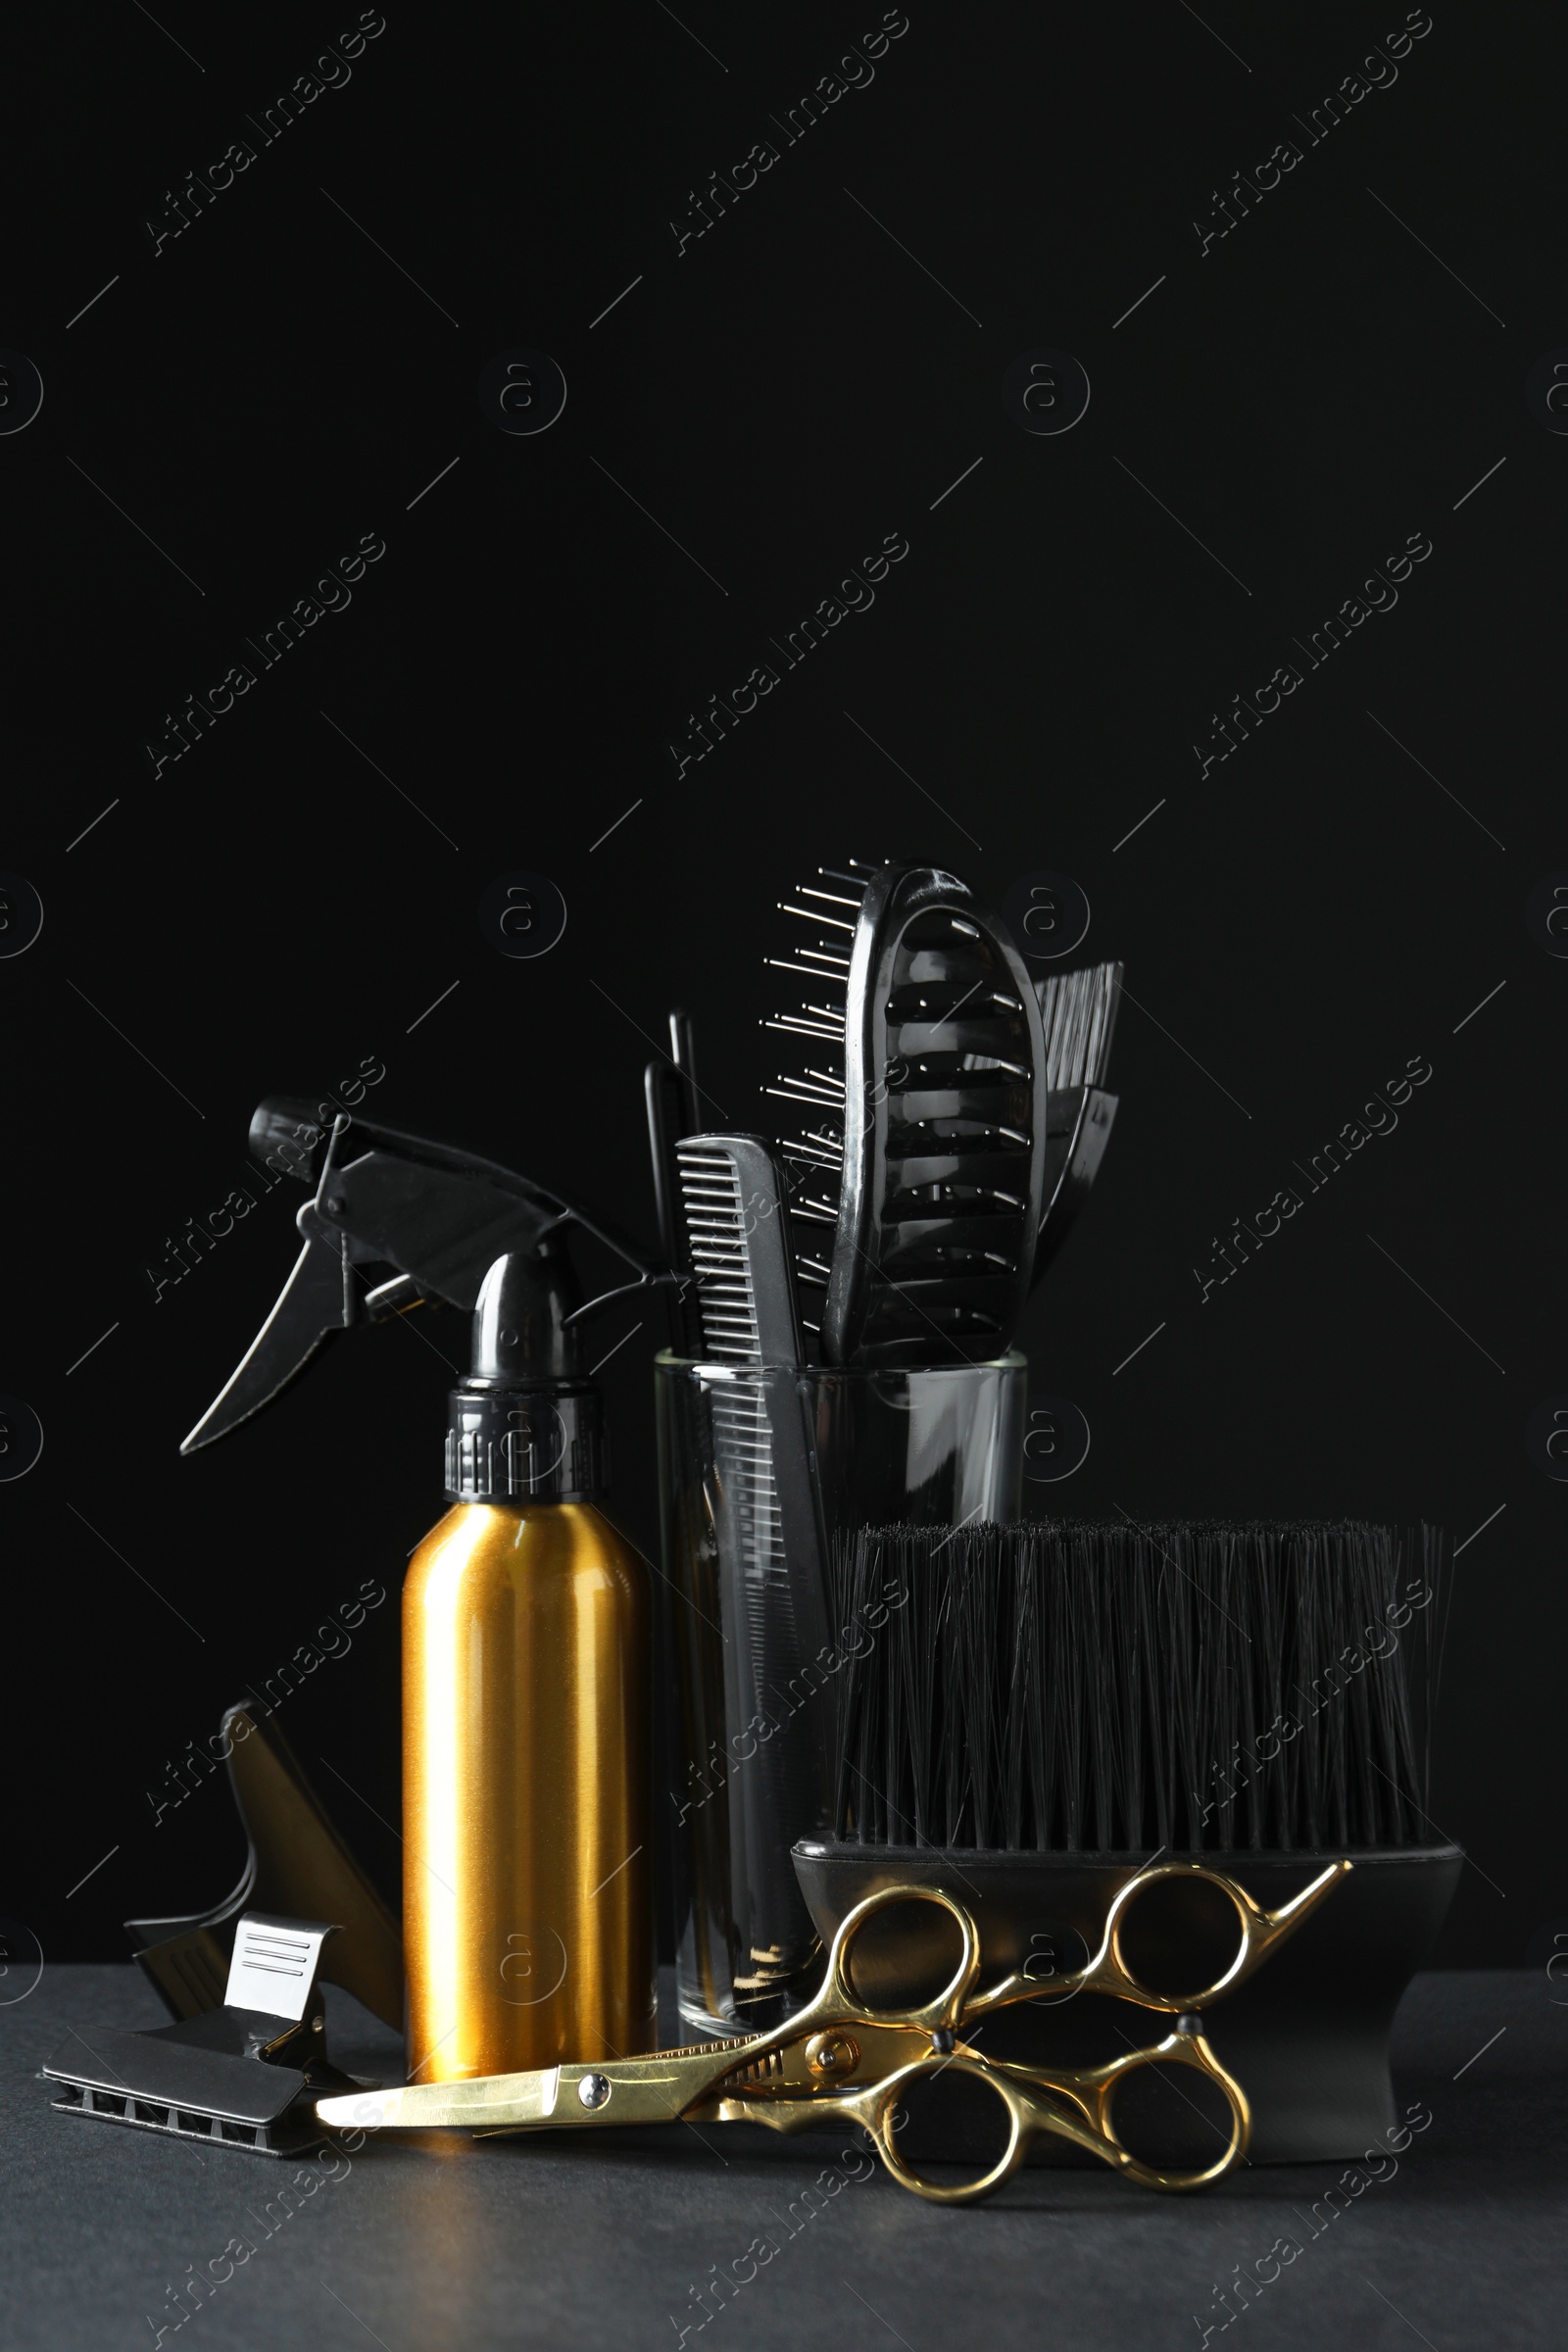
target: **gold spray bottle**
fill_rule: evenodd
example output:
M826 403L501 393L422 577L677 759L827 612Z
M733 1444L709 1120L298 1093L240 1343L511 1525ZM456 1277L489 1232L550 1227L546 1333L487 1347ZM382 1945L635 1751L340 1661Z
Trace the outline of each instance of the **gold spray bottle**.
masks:
M180 1450L203 1447L270 1399L332 1332L433 1302L472 1312L471 1371L449 1396L445 1485L450 1510L416 1549L404 1594L404 1928L410 2081L431 2082L642 2052L657 2042L650 1884L650 1606L642 1559L596 1507L609 1480L601 1400L580 1366L582 1326L597 1306L667 1276L649 1266L621 1237L562 1199L495 1164L437 1144L339 1116L328 1133L303 1102L271 1098L255 1113L250 1147L265 1165L314 1187L296 1220L305 1246L282 1295L247 1356ZM572 1226L592 1234L634 1269L634 1281L585 1304L564 1242Z
M454 1506L415 1553L404 1592L404 1822L409 2080L432 2082L634 2053L656 2045L647 1814L650 1603L644 1563L595 1506L607 1481L598 1394L564 1369L569 1337L551 1314L551 1286L537 1251L500 1256L489 1270L475 1310L472 1374L450 1397L445 1490ZM537 1386L541 1356L561 1362L555 1381Z

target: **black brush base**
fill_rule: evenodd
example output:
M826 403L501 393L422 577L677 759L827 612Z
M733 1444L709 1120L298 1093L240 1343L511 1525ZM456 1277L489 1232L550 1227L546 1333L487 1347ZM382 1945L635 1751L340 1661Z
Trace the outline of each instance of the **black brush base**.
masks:
M1387 2146L1399 2128L1389 2063L1390 2034L1397 2005L1445 1919L1464 1861L1459 1847L1442 1846L1353 1851L1351 1873L1248 1983L1203 2013L1204 2034L1252 2105L1251 2164L1348 2160ZM979 2036L986 2053L1026 2063L1087 2065L1152 2042L1168 2028L1156 2012L1096 1994L1052 1998L1050 1979L1072 1973L1098 1947L1109 1902L1131 1868L1153 1857L906 1847L803 1840L793 1848L797 1877L824 1945L855 1903L898 1883L942 1888L971 1908L981 1938L983 1986L1025 1967L1041 1979L1041 1998L998 2012ZM1235 1946L1234 1913L1222 1898L1197 1887L1168 1902L1152 1887L1136 1909L1137 1966L1144 1981L1176 1990L1213 1980ZM877 2005L927 1995L955 1965L956 1933L934 1909L892 1915L880 1946L865 1938L856 1967L858 1989ZM1250 1851L1157 1857L1200 1860L1234 1880L1267 1909L1291 1899L1335 1854ZM1187 2162L1212 2127L1171 2104L1160 2154ZM951 2139L922 2148L917 2122L903 2136L911 2155L976 2156ZM1035 2161L1091 2164L1066 2143L1042 2141Z

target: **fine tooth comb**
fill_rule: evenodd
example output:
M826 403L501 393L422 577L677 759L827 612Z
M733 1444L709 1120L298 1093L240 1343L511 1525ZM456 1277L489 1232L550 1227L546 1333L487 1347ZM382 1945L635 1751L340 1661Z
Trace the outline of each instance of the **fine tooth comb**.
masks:
M711 1364L751 1376L714 1380L710 1388L717 1493L713 1499L720 1603L726 1643L726 1719L738 1726L776 1719L775 1731L731 1779L730 1838L747 1846L746 1868L737 1878L752 1889L752 1917L734 1923L749 1965L743 1981L754 2002L808 1967L815 1954L814 1933L794 1877L789 1850L798 1824L822 1812L828 1736L822 1709L795 1708L789 1696L827 1644L826 1567L805 1408L798 1390L799 1341L782 1171L775 1146L756 1135L694 1135L676 1144L686 1262L693 1267L705 1355Z
M929 866L853 864L849 873L826 869L783 910L819 928L795 962L768 961L844 991L843 1008L828 994L766 1025L831 1050L765 1092L817 1112L816 1123L783 1148L795 1177L791 1208L800 1223L797 1274L824 1296L817 1332L828 1364L886 1365L991 1359L1010 1347L1032 1281L1047 1192L1047 1054L1039 996L1005 928L956 876Z

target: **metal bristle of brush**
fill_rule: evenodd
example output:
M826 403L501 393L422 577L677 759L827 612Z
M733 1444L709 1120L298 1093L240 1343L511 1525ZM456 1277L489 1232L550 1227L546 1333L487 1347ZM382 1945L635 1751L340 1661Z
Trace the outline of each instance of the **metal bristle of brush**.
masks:
M840 1539L834 1552L834 1623L858 1623L873 1601L889 1610L876 1642L849 1660L841 1682L835 1838L843 1843L1107 1855L1345 1852L1422 1846L1433 1835L1425 1809L1449 1541L1444 1532L1351 1522L1114 1525L1062 1521L1001 1527L866 1529Z
M823 868L782 909L817 932L793 959L767 962L819 983L808 1003L765 1023L806 1048L805 1065L762 1091L816 1114L805 1132L784 1142L798 1280L822 1299L819 1321L805 1317L829 1364L868 1366L988 1360L1009 1348L1032 1281L1046 1185L1047 1059L1039 998L1007 931L957 877L930 866L850 863L849 871Z

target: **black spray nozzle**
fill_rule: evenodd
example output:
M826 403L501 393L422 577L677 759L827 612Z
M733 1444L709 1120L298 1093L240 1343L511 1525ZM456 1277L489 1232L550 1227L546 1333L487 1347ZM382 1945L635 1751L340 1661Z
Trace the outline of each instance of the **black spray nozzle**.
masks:
M483 1435L466 1473L455 1480L453 1437L449 1428L448 1490L472 1500L582 1488L571 1476L573 1445L585 1463L602 1452L582 1363L580 1334L588 1318L612 1299L674 1277L650 1263L626 1238L568 1200L476 1154L341 1114L325 1124L308 1099L278 1097L261 1103L250 1126L253 1155L312 1188L295 1220L305 1245L273 1310L227 1385L180 1447L188 1453L217 1440L277 1396L332 1334L424 1303L453 1305L473 1315L470 1374L452 1399L468 1413L459 1432ZM585 1301L566 1243L573 1229L595 1238L631 1269L633 1279Z
M313 1158L318 1156L318 1148L330 1133L334 1119L317 1115L324 1106L312 1105L302 1099L277 1097L265 1100L253 1114L248 1141L251 1156L272 1171L314 1185Z

